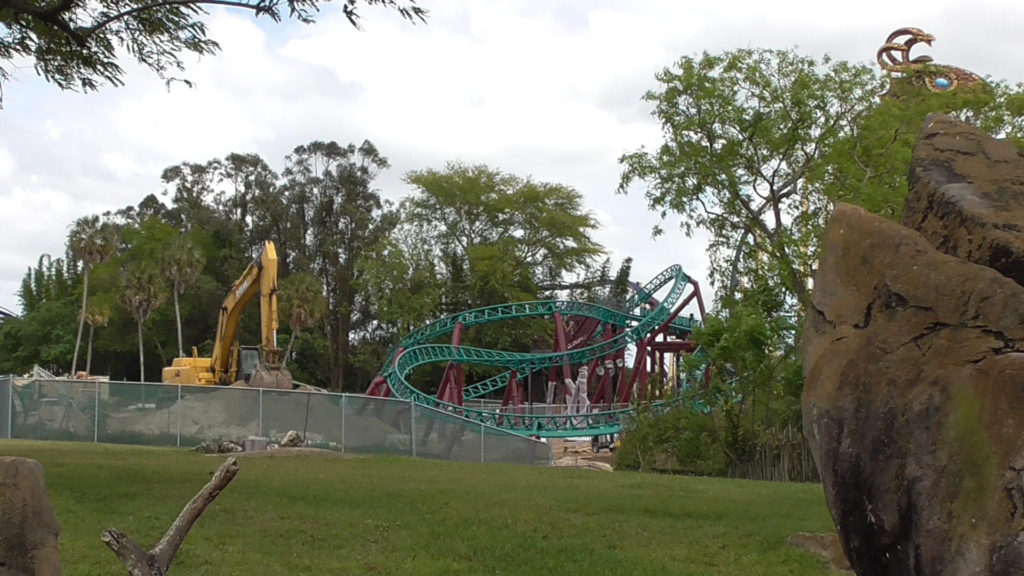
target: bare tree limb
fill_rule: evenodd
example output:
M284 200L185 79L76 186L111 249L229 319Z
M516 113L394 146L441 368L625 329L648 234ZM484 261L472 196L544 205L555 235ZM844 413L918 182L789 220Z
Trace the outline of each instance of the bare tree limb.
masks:
M102 533L101 540L115 553L132 576L145 576L162 575L166 572L156 565L154 558L128 536L116 529L108 529Z
M280 20L277 3L260 1L253 3L245 1L219 0L162 0L150 4L140 5L115 14L109 15L93 24L79 31L83 37L88 38L101 29L117 21L126 19L138 13L165 7L178 6L217 5L252 10L257 16L264 15L269 15L275 22Z
M614 284L615 280L611 279L603 280L595 278L593 279L585 279L573 282L566 282L554 281L546 283L538 283L537 288L542 291L568 290L591 289L599 287L610 286Z
M157 545L151 551L147 552L129 537L116 529L105 530L100 538L114 553L132 576L165 576L179 548L194 524L205 510L233 479L239 470L235 457L230 457L220 466L211 479L191 500L185 507Z

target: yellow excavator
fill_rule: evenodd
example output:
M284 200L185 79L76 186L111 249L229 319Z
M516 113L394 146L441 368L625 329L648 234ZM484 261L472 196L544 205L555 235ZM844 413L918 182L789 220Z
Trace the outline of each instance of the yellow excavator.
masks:
M192 356L174 359L171 366L163 368L161 380L165 383L195 385L245 386L260 388L293 389L291 374L281 366L281 350L277 347L276 334L278 326L277 279L278 263L275 245L267 239L263 245L260 255L249 265L232 287L220 308L217 331L211 358L201 358L194 347ZM235 340L238 326L243 310L258 292L260 299L261 327L262 342L260 347L240 346Z

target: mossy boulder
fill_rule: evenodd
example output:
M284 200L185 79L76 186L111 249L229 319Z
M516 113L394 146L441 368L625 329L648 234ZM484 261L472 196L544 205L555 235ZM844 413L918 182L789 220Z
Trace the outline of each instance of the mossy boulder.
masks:
M827 501L850 564L860 576L933 575L1010 576L1024 574L1024 286L1024 235L1015 223L1024 224L1024 165L1013 148L946 117L930 117L914 153L911 186L902 226L848 205L838 205L827 227L802 342L805 368L804 426L822 476Z

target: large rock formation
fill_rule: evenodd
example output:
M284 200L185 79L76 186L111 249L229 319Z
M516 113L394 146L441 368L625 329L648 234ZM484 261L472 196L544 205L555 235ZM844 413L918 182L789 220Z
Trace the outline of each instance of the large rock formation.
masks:
M46 494L42 465L35 461L23 458L0 457L0 576L59 576L61 572L58 546L59 526Z
M1015 281L1024 258L1024 237L1014 231L1015 222L1024 223L1024 173L1014 150L949 119L930 118L913 159L912 185L903 221L921 229L924 235L851 206L838 205L827 228L803 340L805 370L804 427L821 471L827 501L849 560L860 576L1024 575L1024 353L1024 289Z
M915 150L909 178L910 187L901 223L920 232L940 251L992 268L1024 286L1024 161L1015 145L980 133L969 126L941 115L933 115L927 120Z

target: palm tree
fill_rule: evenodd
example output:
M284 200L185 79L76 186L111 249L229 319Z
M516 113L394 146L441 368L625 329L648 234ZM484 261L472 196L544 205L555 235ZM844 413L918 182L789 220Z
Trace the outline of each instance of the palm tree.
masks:
M287 317L291 335L282 363L283 368L286 364L294 343L302 330L313 327L326 313L327 303L322 284L312 275L305 273L296 273L282 280L280 284L280 296L283 315Z
M97 326L102 327L106 326L110 318L111 313L108 308L99 306L91 306L84 319L90 326L89 330L85 371L87 376L91 373L91 358L94 330Z
M131 313L137 324L140 367L140 383L145 381L143 337L143 325L145 321L159 306L166 299L166 294L158 273L151 267L139 264L134 262L122 270L121 281L120 303Z
M77 368L77 359L85 321L87 299L88 295L89 275L93 266L107 260L117 251L117 237L116 230L111 224L101 221L97 215L81 217L74 221L68 236L68 246L71 253L83 266L83 291L78 328L71 369L71 376L75 375Z
M161 259L161 269L165 277L171 280L173 285L172 290L175 312L178 343L178 357L184 357L179 300L179 295L183 294L186 288L195 281L203 267L205 259L199 249L188 236L182 234L171 243Z

